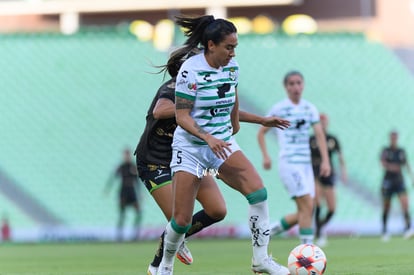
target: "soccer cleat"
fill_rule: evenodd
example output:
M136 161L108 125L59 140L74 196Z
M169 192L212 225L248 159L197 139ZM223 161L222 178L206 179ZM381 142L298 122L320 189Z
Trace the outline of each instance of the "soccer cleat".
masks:
M147 275L156 275L157 273L158 267L155 267L150 264L147 271Z
M290 273L288 269L274 261L270 255L269 257L265 258L262 262L258 264L252 263L252 271L257 274L261 274L263 273L271 275L290 275Z
M404 237L403 235L404 239L405 239L407 240L412 238L414 235L414 231L413 229L409 229L404 233Z
M383 242L389 242L391 238L390 234L386 233L382 235L381 240Z
M180 246L176 254L176 257L183 263L187 265L189 265L193 263L193 259L192 255L190 251L186 245L186 241L183 241Z
M165 265L165 266L161 264L157 271L156 275L173 275L173 266L169 266Z

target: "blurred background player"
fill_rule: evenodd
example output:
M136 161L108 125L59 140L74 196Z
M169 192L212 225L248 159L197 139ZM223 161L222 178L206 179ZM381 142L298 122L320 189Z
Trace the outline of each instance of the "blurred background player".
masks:
M390 141L389 146L382 150L380 159L384 172L383 180L381 186L383 206L382 223L382 240L387 242L390 238L390 234L387 230L387 223L389 215L392 197L396 195L398 196L404 217L405 225L404 231L405 229L404 237L408 238L412 237L414 233L411 227L411 219L409 209L409 204L402 168L405 167L410 177L413 184L414 184L414 178L404 149L398 146L398 134L395 130L390 132L389 137Z
M284 76L283 83L287 94L287 98L275 104L270 111L269 115L283 118L289 120L291 125L289 128L283 131L276 130L277 137L280 149L279 152L279 175L281 180L290 196L296 202L297 212L284 217L279 221L271 225L271 235L280 233L299 223L299 235L301 243L313 243L314 235L312 224L313 211L314 205L315 185L311 162L309 139L309 130L313 128L321 155L320 176L328 176L331 170L325 135L322 127L319 122L319 113L315 106L306 100L302 99L302 95L304 87L304 79L302 74L297 71L290 71ZM271 159L267 151L265 139L265 135L270 128L264 127L260 127L258 134L258 140L263 157L263 165L264 169L271 169Z
M315 181L315 223L316 227L315 231L316 243L320 246L326 245L326 236L321 234L321 230L330 220L335 213L336 203L335 188L334 190L335 182L335 176L332 159L333 154L336 154L339 162L341 179L343 183L347 183L347 173L344 159L338 139L327 131L329 121L327 114L320 114L320 121L326 137L326 142L328 150L329 158L331 165L331 174L325 177L320 175L320 165L322 160L315 135L311 135L309 143L310 143L312 164ZM325 200L327 207L327 212L323 219L321 219L321 203Z
M135 165L131 159L131 153L129 149L125 149L123 153L123 159L122 163L118 166L107 182L105 189L105 193L108 193L110 189L116 178L120 178L119 199L119 217L117 227L117 238L119 241L123 240L123 229L125 217L125 212L127 207L130 206L134 209L135 213L134 225L135 231L135 235L134 239L139 239L140 235L140 225L142 220L142 216L140 204L137 198L137 194L139 187L137 184L138 179L137 174L137 169Z

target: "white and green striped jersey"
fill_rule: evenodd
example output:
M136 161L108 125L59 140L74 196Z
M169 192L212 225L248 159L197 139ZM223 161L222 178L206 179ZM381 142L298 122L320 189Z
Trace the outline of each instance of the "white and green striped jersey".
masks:
M291 124L289 128L282 130L275 128L274 129L277 135L279 146L279 161L284 161L288 163L310 163L311 161L309 140L310 136L310 129L312 125L319 122L319 113L316 107L311 103L303 99L300 100L299 104L294 104L291 100L287 98L276 104L272 107L269 113L269 116L276 116L288 120Z
M238 63L232 59L228 65L217 69L209 66L203 53L201 53L186 60L183 64L177 76L175 93L176 97L180 97L194 101L194 105L190 114L197 124L207 132L211 134L217 138L225 141L229 140L232 134L231 113L235 102L236 96L235 89L238 83ZM207 143L184 130L179 125L174 134L174 140L187 142L193 144L206 145Z

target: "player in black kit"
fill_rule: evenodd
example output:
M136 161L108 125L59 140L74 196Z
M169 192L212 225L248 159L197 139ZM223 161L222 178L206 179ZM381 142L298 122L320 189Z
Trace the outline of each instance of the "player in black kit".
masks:
M146 126L135 151L138 173L140 178L163 212L168 221L171 219L173 202L172 179L170 164L172 153L171 145L174 131L177 125L175 119L175 81L178 71L185 59L192 55L199 53L201 51L195 48L189 55L184 56L174 55L178 58L170 58L170 62L166 65L166 69L173 78L166 82L160 87L151 104L146 117ZM224 199L214 179L211 175L202 177L200 187L197 194L197 199L202 205L203 209L193 215L192 222L192 226L186 234L186 238L215 223L221 220L225 217L227 211ZM265 125L271 127L285 128L288 122L282 119L275 117L263 117L245 112L240 112L240 120L243 121ZM162 258L163 252L163 234L160 238L160 243L155 256L147 271L147 275L155 275ZM193 261L191 253L183 241L177 253L177 258L182 262L190 265Z
M403 213L405 222L405 231L404 238L410 238L414 233L411 227L411 220L409 210L409 202L403 175L402 168L405 167L411 178L414 185L414 178L409 165L408 162L407 156L404 149L398 146L398 134L395 130L390 133L390 145L382 150L380 159L382 166L384 169L384 174L381 189L383 203L382 226L382 241L388 241L390 237L387 230L387 222L391 204L391 200L394 195L397 195L399 199Z
M330 221L336 209L335 180L336 181L334 169L331 169L330 175L326 177L319 176L319 168L321 161L320 155L316 141L315 136L310 136L310 142L312 165L315 178L315 221L316 229L315 231L316 243L321 246L326 245L326 236L321 236L321 229ZM331 167L333 167L332 162L332 158L335 153L337 155L339 162L341 173L342 182L346 184L347 176L345 162L338 139L333 135L327 132L328 124L329 120L327 114L320 114L320 118L321 124L326 136L329 159L331 163ZM321 219L321 204L322 200L325 200L328 208L325 217Z
M137 173L137 169L135 165L131 160L131 153L129 149L125 149L123 153L123 161L117 168L115 172L106 184L105 190L107 193L115 178L121 178L121 184L119 190L119 218L117 227L118 231L117 237L120 242L123 238L123 229L125 214L126 207L131 206L134 208L136 214L135 217L134 226L136 230L134 239L139 239L140 229L140 225L142 218L141 212L141 208L136 193L138 188L137 184L138 178Z

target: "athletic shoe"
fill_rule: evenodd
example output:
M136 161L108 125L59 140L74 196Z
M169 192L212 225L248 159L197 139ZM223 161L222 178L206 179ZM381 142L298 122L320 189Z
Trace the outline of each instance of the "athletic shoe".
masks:
M156 274L159 275L173 275L173 266L165 266L161 264Z
M404 233L404 237L403 235L404 239L405 239L407 240L413 237L414 235L414 231L413 229L409 229Z
M183 241L180 246L176 254L176 257L183 263L187 265L189 265L193 263L193 259L192 255L190 251L186 245L186 241Z
M156 275L157 273L158 267L155 267L150 264L147 271L147 275Z
M322 236L316 240L316 244L320 247L326 247L328 245L328 241L326 236Z
M389 242L391 237L390 234L386 233L382 235L381 240L383 242Z
M284 230L280 222L278 222L280 221L276 222L270 225L270 235L273 236L271 235L276 235L282 233Z
M252 263L252 271L255 273L260 273L258 274L265 273L271 275L290 275L290 274L289 270L285 267L274 261L270 255L269 257L264 259L261 263L258 264Z

